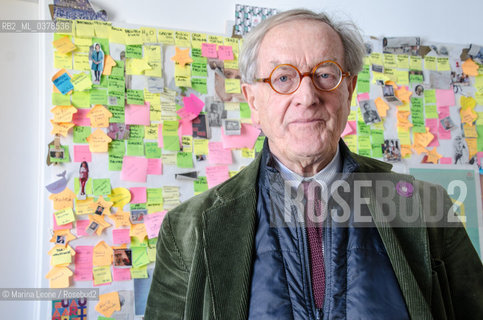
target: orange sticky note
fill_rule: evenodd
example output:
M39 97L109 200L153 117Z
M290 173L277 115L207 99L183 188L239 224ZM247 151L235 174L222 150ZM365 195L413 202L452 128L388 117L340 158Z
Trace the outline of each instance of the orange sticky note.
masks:
M413 147L413 149L418 155L422 153L426 153L427 151L428 150L424 147L418 144L413 144L412 149Z
M462 122L472 126L474 121L478 118L478 116L475 111L471 108L466 108L468 109L461 109L460 114L462 121Z
M102 105L96 105L87 113L86 117L90 118L91 126L91 127L96 128L105 128L109 126L109 120L111 116L112 118L112 113L106 108Z
M88 217L90 221L90 224L94 222L97 224L97 229L95 230L96 234L100 236L105 228L107 228L111 226L111 224L106 221L105 221L104 217L96 214L90 214Z
M59 53L66 54L75 50L77 48L76 47L69 38L70 37L66 36L53 41L53 45Z
M53 126L53 130L52 128L51 134L54 135L58 134L64 136L64 137L67 136L68 132L74 125L74 123L65 123L63 122L59 123L55 122L52 120L50 120L50 121Z
M53 201L53 204L54 210L60 210L66 208L73 208L73 200L75 199L75 195L67 186L62 192L55 194L50 194L49 199Z
M117 291L112 292L100 295L99 296L99 301L97 305L95 306L95 310L100 313L104 316L107 317L111 317L112 314L116 311L120 311L121 309L119 295Z
M434 139L434 135L430 132L428 127L426 127L426 132L424 133L416 133L418 132L413 133L415 143L414 141L415 146L416 145L419 145L423 147L427 147L432 140Z
M65 267L55 267L49 271L45 278L49 279L49 284L50 288L65 288L69 287L70 283L70 278L73 274L73 273L69 268Z
M116 63L114 59L109 55L105 55L104 62L104 68L102 74L105 75L110 75L111 73L112 67L116 66Z
M98 200L94 202L91 203L91 208L96 211L96 214L100 216L104 214L108 214L110 213L110 209L113 204L113 202L107 201L102 197L104 196L99 196Z
M462 63L462 67L463 73L469 76L476 76L478 75L478 71L479 67L471 58Z
M102 241L100 241L93 249L93 255L92 257L93 261L92 261L94 266L107 266L111 264L112 262L112 258L113 250L106 242Z
M410 111L406 111L398 110L397 115L397 126L404 129L409 130L409 128L413 126L411 122L408 120L409 114L410 116Z
M60 230L55 230L53 235L50 241L59 245L66 247L69 241L70 241L77 238L71 233L70 229L64 229Z
M437 148L435 147L433 147L433 149L428 151L427 157L427 161L432 163L437 164L439 160L442 156L437 152Z
M408 90L407 90L405 86L403 86L399 89L394 91L397 98L406 103L409 103L410 101L410 97L412 94L412 92Z
M108 145L112 140L109 136L100 129L97 129L86 138L89 144L89 150L92 152L108 152Z
M465 138L465 140L467 143L469 151L469 159L473 158L477 153L478 152L477 143L477 139L473 138Z
M75 202L75 211L77 215L82 215L94 213L94 212L96 208L94 208L93 210L92 205L94 201L93 198L86 198L85 200L81 200L77 199Z
M53 121L57 123L67 123L72 122L72 118L73 114L77 112L77 108L73 106L56 106L50 110L53 113L54 117Z
M144 223L139 223L137 224L133 224L131 225L130 234L131 237L137 237L141 243L142 242L143 242L145 237L147 237L147 232Z
M177 47L175 47L175 49L176 51L174 56L170 58L172 59L171 60L176 62L183 67L187 64L188 64L194 61L193 60L189 55L190 48L185 49L181 49Z
M380 97L379 97L375 99L375 102L378 113L380 117L386 117L387 115L387 110L389 109L389 105Z
M109 214L108 217L110 219L115 223L115 227L117 228L123 226L131 226L130 217L130 213L128 212L126 212L120 209L114 214Z
M405 158L411 155L412 154L411 147L410 145L401 145L401 154L403 158Z

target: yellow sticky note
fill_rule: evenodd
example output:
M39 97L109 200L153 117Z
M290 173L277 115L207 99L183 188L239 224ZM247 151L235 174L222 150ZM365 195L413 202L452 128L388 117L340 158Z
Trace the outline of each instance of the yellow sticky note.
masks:
M94 285L99 285L103 284L110 283L112 282L112 278L110 266L98 266L93 268Z
M143 42L141 30L137 29L124 29L125 35L125 44L128 45L136 45L143 44Z
M75 28L76 36L78 37L87 38L91 38L95 36L94 25L94 21L88 20L76 20L75 24Z
M85 198L87 199L83 200L76 199L75 203L75 207L76 211L75 210L76 215L81 215L90 214L94 213L95 209L93 209L91 205L95 202L94 201L93 198Z
M112 258L113 250L106 242L102 241L100 241L93 249L93 251L92 262L94 266L104 266L111 265L112 261Z
M112 141L112 139L105 133L100 129L97 129L86 138L89 144L89 150L92 152L108 152L108 143Z
M197 155L207 155L208 153L208 146L209 140L207 139L194 139L194 154Z
M72 42L69 36L65 36L52 42L57 51L58 52L62 54L66 54L76 49L76 47Z
M396 55L394 54L383 54L384 58L384 67L389 68L397 68L397 64Z
M75 221L75 217L72 208L65 208L55 212L54 214L56 221L57 225L62 225L70 223Z
M230 37L225 37L224 40L224 45L228 45L232 46L232 49L234 54L238 54L239 52L239 39Z
M154 28L145 27L141 27L140 29L141 31L143 42L144 43L157 43L157 30Z
M144 130L145 134L144 139L149 140L157 140L158 138L158 124L155 123L148 126L144 126Z
M175 64L175 76L178 76L191 77L191 70L190 66L186 65L183 66L179 64Z
M107 128L109 125L109 120L112 116L112 114L107 108L102 105L96 105L87 113L86 117L90 118L91 127L96 128Z
M404 70L398 70L396 71L397 83L400 85L409 85L409 72Z
M223 45L224 43L224 38L223 36L209 35L208 36L208 43L213 43L219 45Z
M465 123L464 125L463 123L463 129L465 137L470 138L477 138L478 136L476 128L476 126L473 126Z
M201 44L206 42L207 41L206 34L202 33L191 33L191 44L192 48L196 48L201 49Z
M241 154L243 158L255 158L255 150L253 149L246 148L242 148L241 150Z
M104 316L109 318L116 311L120 311L121 309L120 300L119 295L117 291L115 291L108 293L100 295L99 296L99 301L95 307L95 310L100 313Z
M438 57L437 60L437 67L438 71L451 71L451 68L449 62L449 58L447 57Z
M422 60L420 56L410 56L410 61L409 68L413 70L422 70Z
M72 69L72 55L71 53L65 54L60 53L56 51L54 54L54 67L57 69Z
M436 57L432 56L425 56L424 59L424 63L425 69L429 70L433 70L435 71L437 70Z
M50 288L65 288L69 287L70 282L70 278L73 274L73 273L69 268L65 267L54 267L49 271L45 277L45 278L49 279L49 284Z
M181 76L176 75L175 78L175 85L178 87L191 87L191 77Z
M162 163L165 165L176 165L177 161L177 154L173 153L163 153L161 159L162 157Z
M109 36L111 28L111 22L101 21L96 20L95 22L94 20L96 38L97 37L100 38L109 38Z
M54 266L61 266L59 265L65 266L69 265L72 261L72 256L76 255L75 254L75 251L68 245L65 247L61 245L56 245L55 247L51 249L48 253L51 257L51 265Z
M399 129L397 131L399 140L400 140L401 145L411 145L410 135L410 131L409 130Z
M148 278L147 270L147 266L143 266L138 268L132 267L131 270L131 278L133 279Z
M408 55L404 55L400 54L402 55L397 55L397 68L404 69L409 69L409 57Z
M73 84L75 92L76 91L82 91L86 90L91 89L92 85L92 83L91 76L85 73L81 72L81 73L76 74L72 77L71 82Z
M174 31L172 30L159 29L158 32L158 42L168 45L173 45L175 44L174 39Z
M109 35L110 42L118 43L121 44L125 44L125 33L123 28L119 28L111 26L111 29Z
M357 135L346 135L343 139L346 144L351 151L357 153L358 149Z
M175 31L175 44L177 47L181 47L190 48L191 46L191 41L190 32L179 31Z
M131 237L137 237L141 242L144 241L144 238L147 237L147 232L144 224L142 223L138 224L133 224L131 225L130 234Z
M56 106L50 110L53 113L54 117L53 121L56 122L71 122L73 114L77 112L76 108L72 106Z
M90 66L88 56L89 55L83 54L74 53L73 58L73 65L75 70L86 71L91 71Z
M74 40L75 46L76 44L77 49L75 53L83 53L87 54L89 53L90 47L92 44L92 39L90 38L85 38L75 37Z
M231 79L227 78L229 79L225 79L225 92L228 93L241 93L240 86L240 80L238 79Z
M130 202L131 198L131 194L129 190L125 188L119 187L118 187L111 190L111 195L110 193L109 198L112 202L112 206L121 209L127 204Z

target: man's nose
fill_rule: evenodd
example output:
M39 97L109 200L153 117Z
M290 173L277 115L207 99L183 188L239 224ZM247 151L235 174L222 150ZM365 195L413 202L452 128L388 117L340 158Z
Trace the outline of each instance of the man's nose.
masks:
M300 84L298 89L294 93L294 98L296 105L305 106L310 106L317 103L319 101L318 90L314 85L311 77L310 73L306 73L302 75Z

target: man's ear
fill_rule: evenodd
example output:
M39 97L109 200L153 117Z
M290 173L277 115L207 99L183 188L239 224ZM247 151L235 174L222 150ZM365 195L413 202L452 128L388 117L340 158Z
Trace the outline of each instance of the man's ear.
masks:
M251 112L251 114L252 122L257 125L260 123L259 120L258 110L257 103L255 95L255 90L254 85L245 83L244 82L241 86L242 92L250 108Z
M349 92L348 98L349 102L348 104L350 109L350 105L352 100L352 96L354 92L357 82L358 77L359 76L355 75L348 79L348 94Z

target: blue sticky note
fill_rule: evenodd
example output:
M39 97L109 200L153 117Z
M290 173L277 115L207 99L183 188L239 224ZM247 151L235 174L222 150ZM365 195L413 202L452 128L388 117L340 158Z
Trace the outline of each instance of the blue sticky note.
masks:
M63 73L63 74L54 80L53 81L54 84L57 88L62 94L65 94L69 92L74 89L73 84L71 83L69 75L67 73Z

